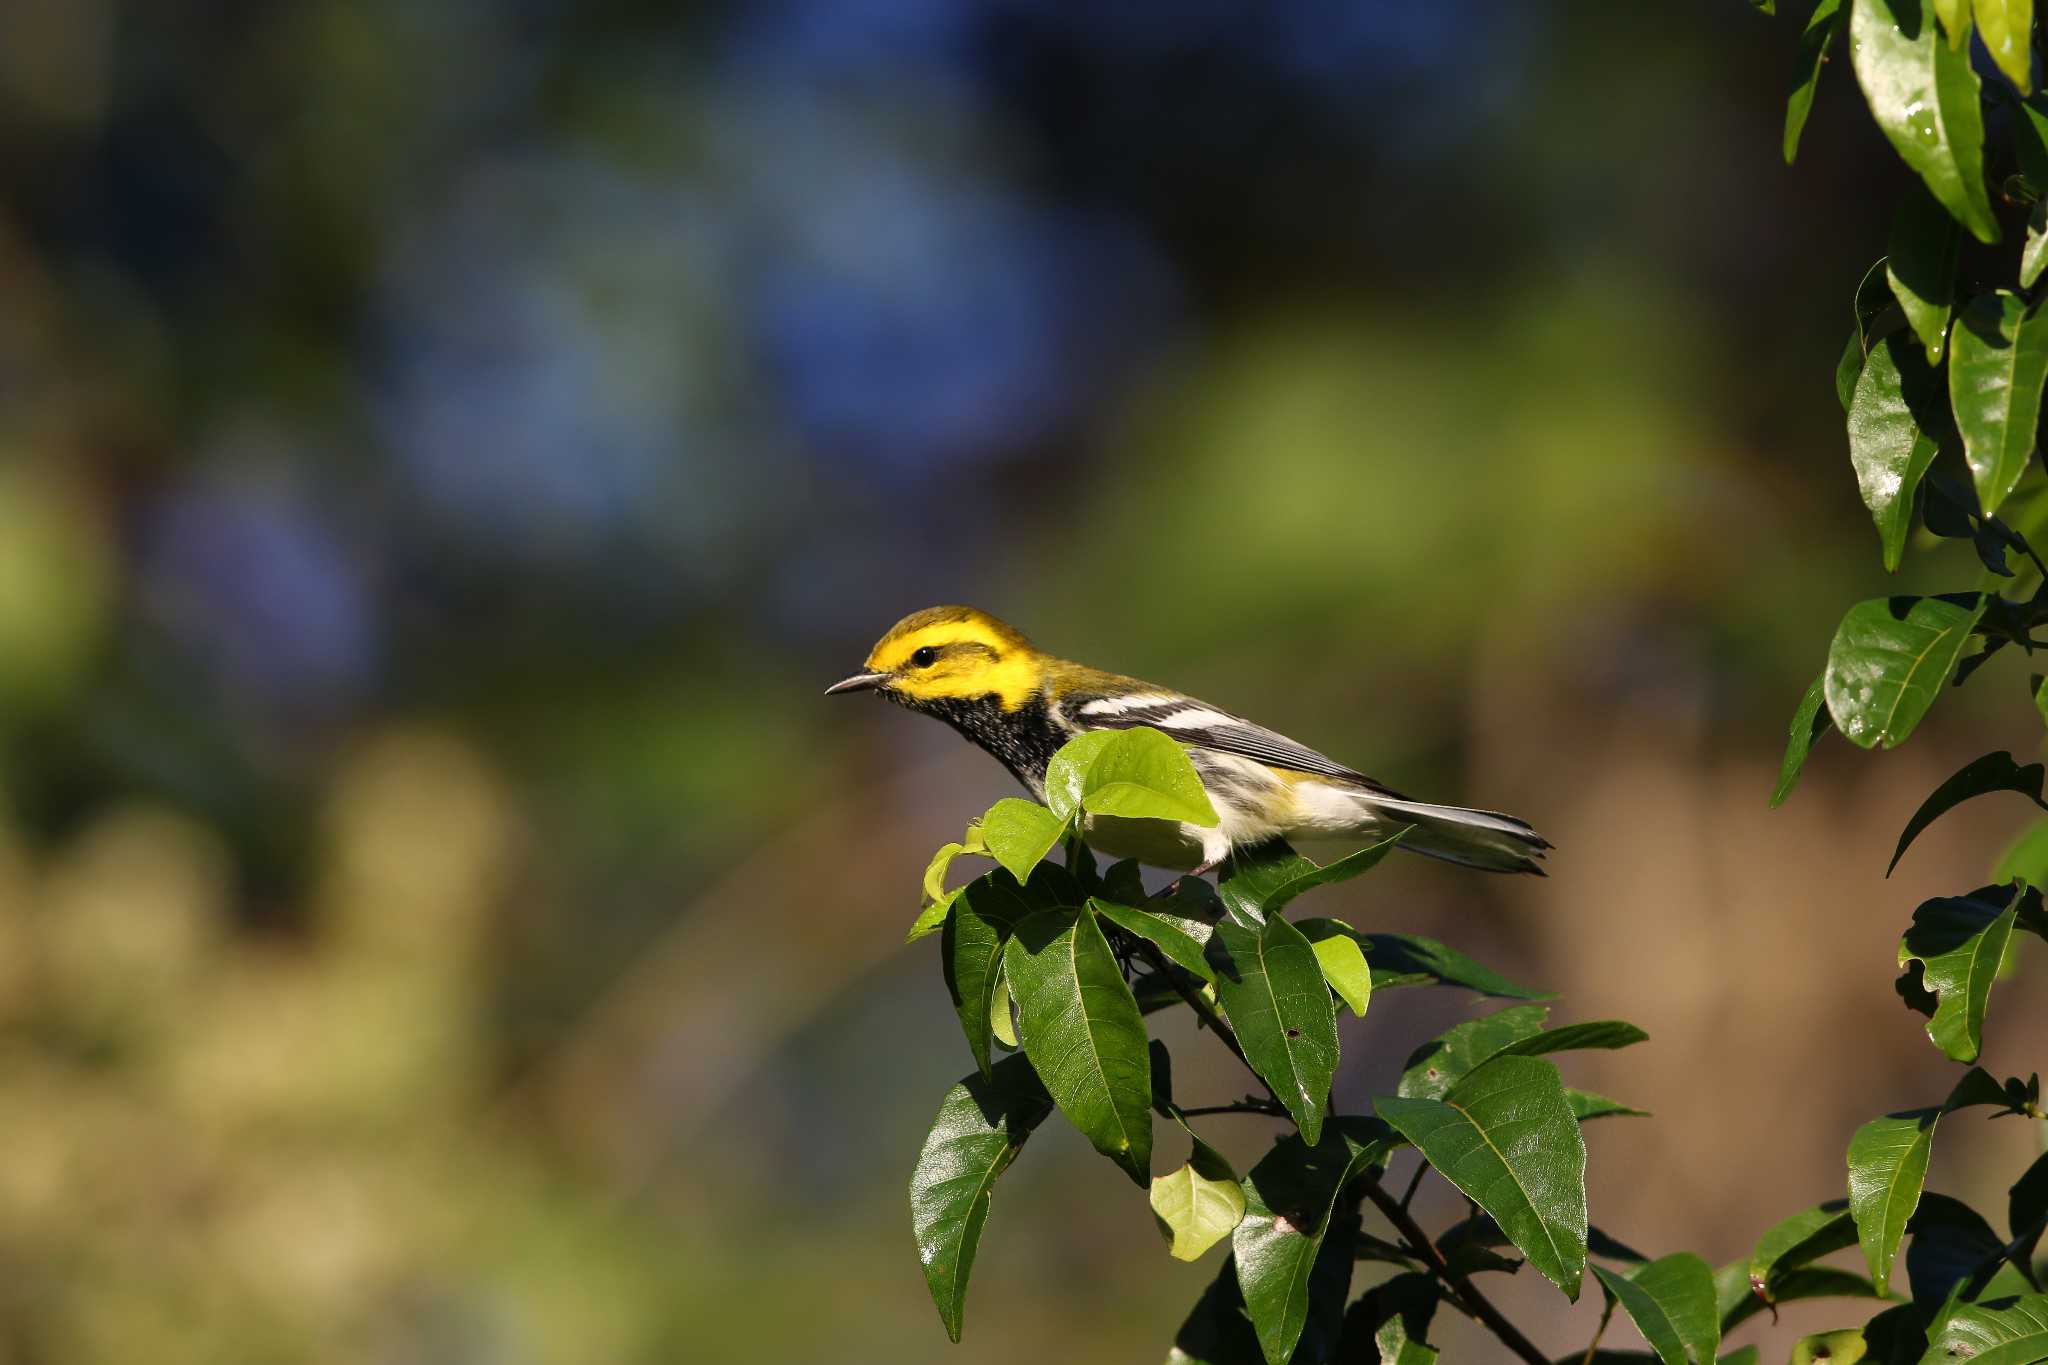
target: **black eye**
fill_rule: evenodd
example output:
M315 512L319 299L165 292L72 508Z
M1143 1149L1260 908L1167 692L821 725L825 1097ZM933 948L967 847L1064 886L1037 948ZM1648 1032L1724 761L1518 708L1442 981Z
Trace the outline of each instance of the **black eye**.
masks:
M939 653L936 648L928 646L917 649L910 657L910 661L913 666L919 668L926 668L935 663Z

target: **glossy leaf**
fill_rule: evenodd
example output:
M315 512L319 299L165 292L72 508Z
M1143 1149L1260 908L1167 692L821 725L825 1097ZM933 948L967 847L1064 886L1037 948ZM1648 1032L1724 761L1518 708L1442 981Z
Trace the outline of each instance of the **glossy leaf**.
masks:
M1312 918L1297 921L1297 925L1313 942L1338 932L1358 941L1371 971L1374 991L1421 985L1453 985L1498 998L1536 1000L1553 998L1551 994L1519 985L1436 940L1417 935L1385 933L1366 934L1335 918Z
M2044 382L2048 382L2048 313L2029 307L2022 295L2001 291L1976 298L1960 313L1954 328L1949 373L1951 403L1983 515L1994 515L2026 469L2035 446Z
M1784 160L1788 166L1795 161L1800 141L1814 101L1818 80L1830 46L1848 21L1844 0L1820 0L1814 9L1801 36L1794 72L1794 83L1788 99L1782 146Z
M1343 1267L1334 1305L1313 1281L1324 1272L1326 1241L1337 1216L1336 1197L1343 1184L1364 1168L1384 1161L1389 1139L1382 1125L1355 1119L1334 1120L1317 1144L1308 1144L1296 1135L1282 1139L1254 1167L1244 1183L1247 1212L1231 1238L1241 1292L1266 1360L1276 1365L1294 1358L1312 1316L1326 1324L1317 1336L1333 1343L1350 1271L1351 1249L1347 1243L1329 1250L1342 1253ZM1305 1358L1322 1359L1321 1353L1309 1350ZM1357 1227L1354 1215L1347 1232Z
M1840 623L1830 649L1824 682L1827 705L1837 728L1859 747L1894 747L1911 734L1950 677L1985 606L1980 595L1952 597L1869 599L1853 606Z
M1919 338L1930 364L1938 362L1944 350L1952 306L1960 233L1956 220L1921 186L1908 191L1895 214L1887 251L1887 281L1913 333Z
M1004 798L993 805L980 821L982 836L992 856L1020 882L1027 881L1032 871L1058 844L1065 830L1065 823L1048 809L1033 802L1017 798Z
M1721 1338L1712 1271L1704 1261L1692 1253L1678 1253L1635 1267L1625 1275L1595 1264L1590 1268L1623 1308L1665 1365L1711 1365L1715 1360Z
M1004 946L1014 927L1032 911L1009 874L998 871L961 889L943 931L941 952L945 981L978 1069L987 1076L991 1068L994 997L1001 970Z
M1514 1055L1533 1056L1572 1050L1618 1050L1647 1040L1648 1035L1636 1025L1620 1020L1600 1020L1579 1022L1519 1039L1502 1047L1496 1055Z
M1088 813L1130 819L1163 819L1213 828L1219 820L1185 748L1162 732L1145 726L1119 731L1095 753L1086 774L1080 806Z
M1776 1302L1778 1284L1784 1277L1819 1258L1857 1243L1856 1225L1846 1200L1832 1200L1787 1218L1766 1232L1759 1240L1747 1263L1746 1279L1749 1289L1764 1303Z
M1912 521L1916 491L1939 450L1924 409L1939 384L1916 346L1903 332L1882 338L1871 348L1854 388L1847 418L1848 443L1859 490L1879 534L1884 567L1889 573L1898 569Z
M1973 9L1978 34L1992 60L2023 95L2031 90L2033 0L1974 0Z
M1148 1041L1142 1017L1115 958L1092 914L1047 910L1032 915L1017 926L1004 951L1004 967L1018 1011L1019 1032L1025 1053L1064 1115L1101 1152L1119 1164L1141 1187L1149 1181L1151 1084Z
M1990 992L2010 940L2018 908L2015 887L1987 887L1969 896L1932 899L1917 908L1899 949L1899 965L1920 962L1920 985L1938 998L1926 1027L1927 1036L1952 1060L1972 1063L1981 1051L1982 1029Z
M1790 1365L1853 1365L1867 1357L1868 1347L1860 1328L1809 1335L1796 1342L1790 1357Z
M1855 1132L1848 1148L1849 1205L1873 1283L1880 1294L1887 1292L1893 1264L1908 1223L1920 1200L1939 1110L1930 1109L1890 1115L1866 1123Z
M1044 804L1063 820L1070 819L1078 812L1087 789L1088 774L1096 758L1122 732L1107 730L1096 730L1082 733L1062 745L1048 762L1044 785Z
M1355 939L1341 933L1310 940L1327 983L1357 1016L1363 1017L1369 1005L1372 986L1371 973L1363 952Z
M1389 837L1321 866L1277 842L1256 849L1232 854L1218 888L1228 910L1241 922L1255 924L1281 911L1292 900L1308 891L1356 878L1378 865L1409 832L1406 826Z
M1628 1106L1619 1101L1591 1092L1575 1089L1567 1089L1567 1097L1575 1116L1582 1122L1605 1117L1632 1116L1648 1117L1650 1112Z
M1888 876L1918 834L1940 816L1968 799L1991 792L2010 791L2025 795L2044 811L2048 811L2048 801L2043 801L2042 786L2048 771L2041 762L2020 766L2008 751L2000 751L1972 761L1942 783L1918 808L1902 832L1887 871Z
M1978 83L1966 48L1958 50L1941 41L1932 13L1917 0L1854 0L1849 23L1851 61L1873 117L1906 164L1914 170L1951 215L1987 244L2000 238L1984 183L1982 164L1984 136Z
M1245 1214L1245 1196L1234 1169L1213 1149L1197 1137L1188 1162L1167 1175L1153 1179L1148 1200L1174 1258L1194 1262L1216 1244L1229 1236Z
M1097 898L1090 901L1090 906L1098 915L1121 928L1156 945L1170 961L1206 981L1214 982L1214 970L1206 959L1207 944L1214 927L1204 921L1149 908L1139 908Z
M1882 257L1864 273L1853 299L1854 326L1837 368L1836 384L1838 398L1845 415L1851 410L1854 390L1869 352L1879 339L1904 324L1904 318L1890 292L1886 261Z
M1275 1092L1310 1145L1317 1142L1339 1053L1333 1003L1312 945L1294 925L1276 913L1257 931L1229 922L1217 925L1208 946L1208 959L1214 971L1217 994L1250 1064Z
M1796 784L1812 746L1831 726L1831 718L1825 707L1825 673L1816 676L1796 708L1788 729L1788 742L1781 764L1778 782L1772 794L1770 804L1774 809L1782 804Z
M1487 1016L1458 1024L1417 1048L1407 1059L1396 1093L1403 1097L1441 1098L1466 1074L1510 1044L1539 1033L1549 1010L1538 1005L1522 1005L1500 1010Z
M1026 1137L1052 1109L1052 1102L1024 1058L1009 1058L996 1066L991 1076L971 1075L948 1091L914 1166L910 1187L913 1230L928 1286L951 1340L959 1341L966 1290L997 1177L1010 1165Z
M1733 1302L1723 1300L1720 1324L1724 1336L1750 1317L1768 1311L1771 1305L1827 1298L1842 1298L1870 1300L1879 1298L1867 1276L1854 1272L1825 1266L1806 1266L1784 1273L1775 1283L1770 1304L1740 1284L1740 1292ZM1722 1276L1717 1274L1717 1288L1721 1286ZM1740 1262L1733 1265L1739 1270Z
M1433 1167L1490 1215L1539 1272L1577 1299L1586 1262L1585 1146L1556 1066L1538 1057L1495 1057L1464 1077L1442 1099L1382 1097L1374 1102L1379 1115L1422 1151Z
M1928 1356L1932 1360L1969 1359L1973 1365L2031 1365L2048 1359L2048 1295L2032 1294L2001 1302L1959 1304L1930 1338Z

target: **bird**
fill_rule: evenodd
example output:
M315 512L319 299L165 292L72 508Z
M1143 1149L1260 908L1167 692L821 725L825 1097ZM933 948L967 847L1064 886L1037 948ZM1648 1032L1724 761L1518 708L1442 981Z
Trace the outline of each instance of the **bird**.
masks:
M959 605L931 607L904 617L876 642L859 671L826 688L826 695L868 693L944 721L1005 766L1036 800L1044 801L1047 764L1064 743L1087 731L1154 727L1183 745L1220 819L1215 826L1092 815L1085 817L1082 836L1097 851L1164 869L1203 874L1221 865L1231 853L1280 840L1376 840L1408 828L1399 848L1451 863L1494 872L1544 874L1540 862L1552 845L1523 820L1497 812L1417 801L1274 730L1167 687L1062 659L1038 650L1020 631L980 609Z

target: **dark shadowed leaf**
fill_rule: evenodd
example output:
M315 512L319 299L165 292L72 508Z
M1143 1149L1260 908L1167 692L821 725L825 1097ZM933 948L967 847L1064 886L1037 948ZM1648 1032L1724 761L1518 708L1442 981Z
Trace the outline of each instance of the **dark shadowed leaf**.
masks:
M1708 1365L1715 1360L1720 1338L1713 1273L1704 1261L1692 1253L1679 1253L1634 1267L1625 1274L1594 1265L1593 1272L1627 1312L1664 1365Z
M2048 268L2048 196L2032 204L2028 217L2026 236L2022 255L2019 282L2023 288L2031 289L2040 278L2044 268Z
M1144 726L1120 731L1094 754L1083 783L1082 808L1089 813L1129 819L1164 819L1213 828L1219 819L1183 746L1162 732Z
M1954 329L1949 374L1951 402L1984 516L1993 515L2022 475L2034 449L2044 383L2048 378L2048 313L2030 307L2021 295L2002 291L1974 299L1959 315Z
M1978 80L1971 68L1967 48L1958 52L1942 41L1931 13L1916 0L1855 0L1849 24L1851 61L1873 116L1905 163L1919 174L1936 199L1983 242L1996 242L2000 236L1982 176L1983 132Z
M1090 901L1090 906L1104 919L1158 946L1169 960L1206 981L1214 981L1214 974L1205 957L1206 946L1214 928L1207 922L1161 910L1133 907L1097 898Z
M1166 1365L1264 1365L1264 1355L1242 1297L1233 1256L1226 1256L1217 1274L1177 1332Z
M1838 730L1861 747L1893 747L1907 738L1924 716L1952 672L1985 607L1981 595L1967 594L1949 597L1871 599L1854 605L1841 621L1831 646L1825 676L1826 701Z
M913 1228L928 1287L951 1339L959 1341L965 1294L996 1180L1009 1165L1026 1137L1050 1111L1053 1105L1025 1058L1009 1058L996 1065L991 1076L971 1075L948 1091L918 1158L910 1183Z
M1350 1359L1367 1360L1363 1343L1370 1341L1377 1347L1380 1365L1433 1365L1439 1354L1424 1341L1441 1295L1435 1279L1424 1273L1399 1274L1365 1292L1346 1312L1342 1333Z
M1939 450L1927 406L1940 385L1918 345L1906 333L1895 333L1874 343L1854 387L1847 419L1848 444L1859 491L1879 533L1884 567L1889 573L1899 567L1912 522L1916 492Z
M1407 1060L1396 1092L1402 1097L1441 1098L1466 1074L1513 1042L1538 1035L1549 1010L1536 1004L1505 1008L1485 1017L1458 1024L1416 1049Z
M1395 834L1321 867L1277 841L1246 852L1232 854L1218 888L1234 919L1254 924L1280 912L1293 899L1313 889L1349 880L1375 868L1408 832L1406 826Z
M1919 961L1921 987L1935 995L1937 1002L1926 1027L1929 1038L1952 1060L1972 1063L1981 1051L1982 1029L1990 992L2012 934L2016 912L2017 889L2009 885L1984 888L1966 897L1939 898L1925 902L1915 910L1912 924L1902 938L1898 959L1901 966Z
M1117 1163L1141 1186L1149 1182L1151 1081L1147 1035L1139 1009L1094 916L1082 911L1037 912L1017 925L1004 951L1004 966L1017 1007L1020 1035L1025 1053L1063 1113L1096 1148Z
M1779 778L1769 803L1774 808L1782 804L1796 784L1812 746L1830 727L1831 718L1825 707L1825 672L1814 679L1795 710L1788 729L1788 742L1781 764Z
M1957 1199L1928 1191L1909 1224L1912 1240L1905 1257L1912 1296L1915 1301L1939 1303L1999 1254L2003 1243L1982 1216Z
M2008 1227L2011 1237L2020 1244L2015 1259L2030 1263L2036 1245L2042 1237L2044 1220L2048 1220L2048 1153L2036 1159L2009 1191Z
M1311 1145L1318 1139L1339 1052L1333 1003L1312 945L1293 924L1276 914L1257 931L1229 922L1217 925L1207 948L1218 996L1251 1065L1273 1089Z
M1846 24L1847 16L1844 0L1820 0L1809 19L1800 40L1794 71L1794 83L1788 99L1783 138L1783 157L1788 166L1793 163L1814 99L1820 74L1829 47Z
M987 1076L991 1066L993 1001L1000 976L1004 944L1017 923L1032 913L1032 907L1009 872L997 870L960 889L945 925L941 949L944 977L977 1067Z
M995 803L979 822L982 836L992 856L1020 882L1027 880L1032 870L1058 844L1065 829L1065 823L1048 809L1033 802L1017 798L1005 798Z
M1880 1294L1887 1292L1893 1264L1907 1225L1920 1200L1939 1112L1936 1108L1889 1115L1864 1124L1854 1134L1848 1148L1849 1205L1874 1286Z
M2043 810L2048 810L2048 802L2042 799L2042 785L2048 770L2041 762L2019 766L2008 751L2000 751L1972 761L1941 784L1922 804L1909 821L1901 835L1887 870L1887 877L1918 834L1940 816L1964 801L1989 792L2010 791L2025 795Z
M1374 1102L1379 1115L1419 1148L1434 1168L1490 1215L1538 1271L1577 1299L1586 1260L1585 1146L1555 1065L1539 1058L1506 1056L1487 1061L1460 1081L1442 1099L1381 1097Z
M1975 1365L2033 1365L2048 1358L2048 1295L2031 1294L1997 1302L1960 1304L1930 1337L1928 1357L1933 1360L1971 1359Z
M1352 1262L1348 1233L1356 1229L1356 1216L1335 1207L1341 1185L1365 1168L1382 1163L1390 1141L1384 1126L1367 1120L1334 1119L1318 1144L1309 1145L1296 1136L1281 1139L1254 1167L1244 1183L1247 1212L1231 1238L1239 1284L1266 1360L1274 1365L1294 1359L1322 1359L1335 1341ZM1329 1237L1338 1221L1346 1224L1336 1242ZM1341 1270L1323 1263L1341 1257Z
M1960 231L1956 220L1921 186L1907 192L1895 214L1887 251L1887 280L1913 332L1920 339L1930 363L1938 362L1944 348L1952 304Z

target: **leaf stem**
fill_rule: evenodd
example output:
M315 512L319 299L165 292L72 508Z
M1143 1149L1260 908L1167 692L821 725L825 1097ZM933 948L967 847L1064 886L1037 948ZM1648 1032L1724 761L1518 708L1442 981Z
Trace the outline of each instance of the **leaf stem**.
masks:
M1549 1365L1549 1358L1511 1324L1469 1279L1452 1268L1432 1240L1374 1176L1368 1174L1360 1178L1366 1195L1429 1269L1447 1288L1455 1299L1496 1336L1512 1352L1531 1365Z
M1190 1117L1224 1114L1252 1114L1273 1117L1286 1117L1286 1110L1270 1101L1249 1098L1244 1101L1208 1106L1185 1108L1180 1111L1183 1116Z
M1582 1358L1581 1365L1594 1365L1599 1345L1611 1320L1617 1301L1612 1295L1607 1295L1600 1320L1595 1333Z

